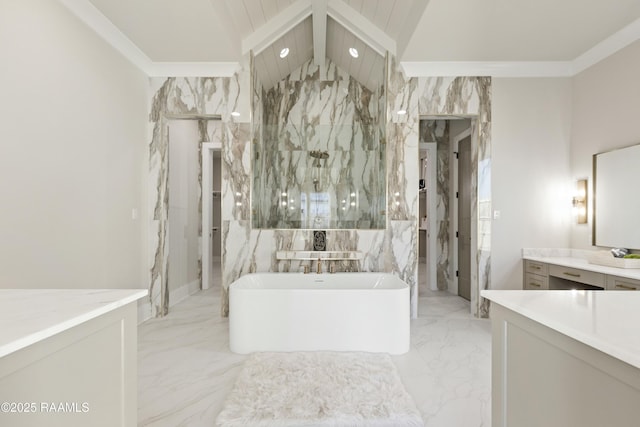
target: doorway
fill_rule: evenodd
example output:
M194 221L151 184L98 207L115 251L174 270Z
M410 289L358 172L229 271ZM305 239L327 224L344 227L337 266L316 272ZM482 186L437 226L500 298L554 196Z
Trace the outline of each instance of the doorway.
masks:
M420 121L420 159L425 158L425 148L431 144L435 147L432 165L435 175L432 195L436 200L425 204L428 219L431 215L435 222L427 227L434 231L428 235L432 238L435 258L435 279L430 279L428 288L424 287L424 277L428 270L424 266L424 256L430 253L424 249L422 238L426 235L421 226L424 219L423 190L419 192L419 254L418 283L423 286L421 295L425 295L426 290L446 291L469 301L473 298L473 287L477 285L477 275L472 274L477 266L474 262L475 251L473 233L477 225L474 219L474 194L472 161L474 146L478 140L473 131L475 117L453 116L423 116ZM421 162L421 179L424 174ZM430 180L425 180L426 188ZM428 187L425 193L429 194Z
M457 186L456 196L457 206L453 211L457 211L456 216L457 263L457 268L455 276L457 280L457 294L461 297L467 300L471 300L471 187L471 141L470 128L454 138L454 143L456 152Z
M202 290L221 286L222 273L221 266L222 233L221 222L222 189L221 168L221 152L222 144L218 142L204 142L202 146L202 223L201 255L202 265Z
M420 142L419 146L420 154L419 211L418 237L419 245L419 281L418 293L425 295L427 290L437 290L437 238L436 218L437 210L437 144L433 142Z
M168 243L168 276L169 306L172 306L188 296L202 289L207 289L215 283L221 283L221 246L220 242L221 182L222 123L219 117L197 116L168 116L168 219L167 223ZM212 233L214 225L216 233Z
M168 219L167 223L168 245L168 278L169 306L173 305L200 289L199 264L199 220L198 222L200 196L199 171L199 143L200 139L197 120L171 119L168 124Z

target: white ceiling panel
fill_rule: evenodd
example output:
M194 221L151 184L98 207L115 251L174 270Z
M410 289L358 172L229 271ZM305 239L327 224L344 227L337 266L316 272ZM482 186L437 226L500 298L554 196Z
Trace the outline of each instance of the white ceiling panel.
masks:
M407 17L411 10L411 7L415 0L345 0L344 2L362 15L393 38L396 38L402 29Z
M327 57L333 61L337 66L345 71L362 84L374 92L378 88L382 81L384 70L384 58L356 37L333 19L328 18L327 25ZM358 58L352 58L348 52L350 47L354 47L358 50L359 54Z
M264 50L255 57L256 70L264 89L268 89L274 86L278 82L286 77L293 71L302 65L313 56L313 40L312 17L307 18L282 37L272 43L268 48ZM287 57L283 58L279 57L280 51L285 47L289 48L289 53Z
M179 2L166 0L91 0L92 4L153 61L162 62L236 61L240 53L233 50L233 43L228 42L231 35L219 31L218 19L220 19L210 0L183 0Z
M391 12L394 6L394 2L390 1L379 0L376 7L375 14L369 18L375 25L382 29L386 31L387 26Z
M249 15L245 7L244 1L240 0L231 1L225 0L224 2L229 14L235 30L234 36L238 38L243 38L245 37L254 31L252 25Z
M262 3L253 1L255 2L245 0L244 2L245 6L253 31L255 31L266 23L266 20L263 12ZM249 3L249 5L246 4Z
M357 79L364 83L372 80L363 76L368 65L378 59L368 57L364 46L360 66L350 64L344 48L362 41L381 51L388 50L396 51L400 62L452 64L464 62L490 64L502 61L516 63L559 64L576 60L604 41L617 34L612 40L624 39L624 43L605 43L606 48L598 47L597 57L601 59L640 38L640 0L316 0L61 0L68 8L90 6L114 25L111 35L120 32L153 63L170 63L241 62L247 46L260 46L255 52L265 51L260 63L269 71L266 81L271 82L305 62L313 52L313 25L296 26L314 10L325 10L309 5L327 1L327 16L333 16L348 32L334 22L326 35L326 55L342 68L358 74ZM109 41L109 32L100 31L101 20L82 19ZM279 50L286 44L292 51L287 61L276 61ZM295 10L299 12L286 26L280 23ZM268 31L274 27L283 31Z
M406 25L407 19L410 12L413 1L411 0L395 0L390 14L389 14L387 23L383 30L393 38L396 38L401 31L404 25Z
M640 18L640 0L536 0L430 0L425 12L404 53L402 60L409 61L571 61L618 31Z

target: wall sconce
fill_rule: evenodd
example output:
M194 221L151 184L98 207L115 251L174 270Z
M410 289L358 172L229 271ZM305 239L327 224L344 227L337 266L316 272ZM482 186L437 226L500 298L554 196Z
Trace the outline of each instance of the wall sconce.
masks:
M587 179L581 179L577 181L576 191L576 195L573 197L572 202L573 207L576 214L576 218L577 224L586 224L588 219L587 212L587 204L588 200L587 191Z

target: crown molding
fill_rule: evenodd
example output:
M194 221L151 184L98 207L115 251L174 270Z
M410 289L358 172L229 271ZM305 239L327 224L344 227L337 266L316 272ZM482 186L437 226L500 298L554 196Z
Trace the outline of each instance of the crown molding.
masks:
M572 63L573 71L573 75L576 75L629 45L634 42L640 40L640 18L636 20L619 31L599 43L575 59Z
M569 77L573 74L572 62L567 61L547 62L472 62L416 62L404 61L399 63L407 77L427 77L450 76L481 76L504 77Z
M400 64L407 77L454 76L532 77L571 77L585 70L634 42L640 40L640 18L596 45L572 61L531 61L447 62L431 61L423 62L401 61ZM223 77L232 76L242 65L237 62L154 62L146 55L88 0L58 0L69 10L132 63L149 76L155 77L164 76L168 77L181 76L218 76ZM340 21L340 17L348 16L353 17L351 11L339 2L332 0L329 4L328 14ZM309 13L312 2L305 0L297 8L298 15ZM387 42L376 46L380 49L395 51L395 43L383 38ZM354 24L346 26L354 31Z
M58 0L91 29L97 33L102 38L132 63L148 75L152 65L152 61L125 35L88 0Z
M209 76L222 77L231 77L242 68L240 62L152 62L146 72L149 77L205 77Z

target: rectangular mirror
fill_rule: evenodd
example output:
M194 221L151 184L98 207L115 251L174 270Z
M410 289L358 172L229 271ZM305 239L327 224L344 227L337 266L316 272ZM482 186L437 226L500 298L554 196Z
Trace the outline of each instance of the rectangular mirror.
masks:
M640 249L640 190L638 186L638 180L640 168L640 144L593 155L593 168L594 184L593 195L594 199L593 228L593 242L594 246L619 247L631 249Z

